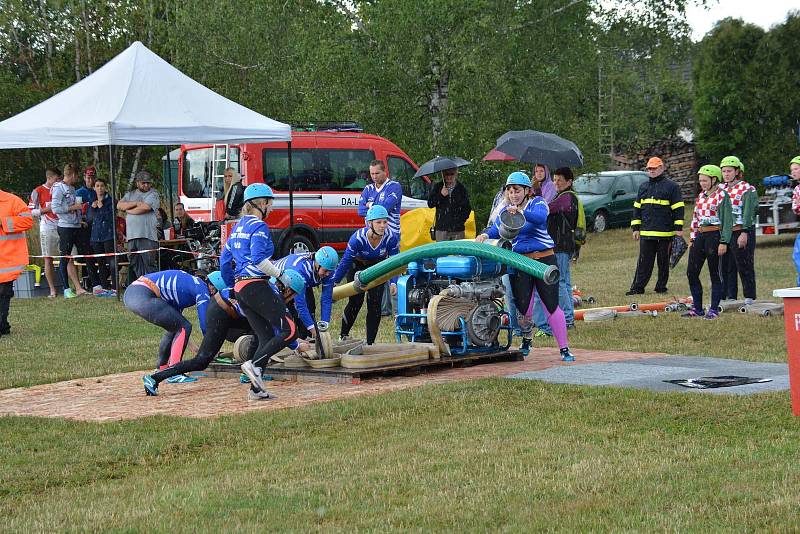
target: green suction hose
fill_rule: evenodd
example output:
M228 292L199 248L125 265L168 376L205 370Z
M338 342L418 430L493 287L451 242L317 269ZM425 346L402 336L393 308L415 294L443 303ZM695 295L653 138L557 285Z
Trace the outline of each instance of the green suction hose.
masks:
M559 272L556 266L551 266L503 248L473 241L465 240L432 243L413 248L391 257L358 273L355 281L349 284L335 287L332 299L337 300L351 296L375 286L404 271L408 263L423 258L433 258L450 255L473 256L497 262L509 266L538 278L549 284L556 284L559 279Z

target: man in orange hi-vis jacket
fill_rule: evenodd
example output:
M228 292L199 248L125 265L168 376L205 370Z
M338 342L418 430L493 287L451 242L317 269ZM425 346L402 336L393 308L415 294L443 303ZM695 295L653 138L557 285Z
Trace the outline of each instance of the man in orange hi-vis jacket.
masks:
M29 262L27 243L25 232L32 227L34 222L30 211L25 202L15 195L0 190L0 337L10 334L10 326L8 319L10 301L14 294L12 285Z

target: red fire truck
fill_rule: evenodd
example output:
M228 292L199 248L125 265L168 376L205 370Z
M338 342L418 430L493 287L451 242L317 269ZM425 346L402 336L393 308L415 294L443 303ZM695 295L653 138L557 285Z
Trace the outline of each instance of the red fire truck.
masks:
M376 135L366 134L354 123L335 123L305 127L293 132L291 143L249 143L237 145L185 145L181 147L179 191L180 199L190 216L197 221L220 221L224 216L222 205L224 169L230 167L238 170L243 177L244 185L266 182L275 192L275 207L267 220L278 254L313 250L327 244L342 251L353 232L364 225L364 219L356 213L361 192L369 182L369 163L376 159L384 162L389 176L403 185L402 212L425 206L430 186L428 177L413 179L417 166L406 153L389 140ZM222 224L223 242L229 228ZM291 181L288 165L291 152Z

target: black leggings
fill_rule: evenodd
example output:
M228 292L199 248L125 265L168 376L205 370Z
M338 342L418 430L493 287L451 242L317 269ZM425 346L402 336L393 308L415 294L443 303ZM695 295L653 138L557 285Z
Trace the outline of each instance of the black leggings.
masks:
M721 274L723 278L723 284L727 298L736 300L738 293L737 271L741 280L744 298L756 299L756 286L754 262L755 244L755 230L747 231L748 243L743 249L738 247L738 238L744 230L740 230L732 232L727 256L721 268Z
M514 303L521 314L525 314L529 307L534 287L535 288L547 311L551 314L555 311L559 303L559 285L557 282L552 285L547 284L542 280L526 273L520 271L516 271L509 275L512 288ZM554 254L539 259L538 261L547 265L556 265L556 259Z
M254 366L263 367L268 361L270 357L296 339L297 335L295 324L286 308L285 304L273 290L265 279L257 279L237 282L235 288L237 299L253 331L258 339L258 346L251 359Z
M718 310L719 303L723 296L723 288L719 270L720 260L718 253L718 248L720 237L720 231L698 232L694 242L690 248L688 256L687 275L694 309L701 313L703 306L703 288L699 276L704 264L707 260L711 283L711 300L710 309ZM730 246L727 253L730 254Z
M380 284L366 292L367 302L366 331L366 340L368 345L373 344L377 336L379 325L381 320L382 302L385 288L385 284ZM344 310L341 326L341 335L344 336L349 334L363 305L365 295L364 291L359 293L349 298L346 306ZM352 268L346 277L349 282L353 282L356 269Z
M174 376L194 371L201 371L207 368L211 362L217 355L225 340L234 341L241 336L252 333L248 322L245 318L234 319L212 298L208 306L205 319L206 327L206 332L197 354L194 358L176 364L152 375L153 379L158 383ZM255 344L251 344L252 349L255 350Z

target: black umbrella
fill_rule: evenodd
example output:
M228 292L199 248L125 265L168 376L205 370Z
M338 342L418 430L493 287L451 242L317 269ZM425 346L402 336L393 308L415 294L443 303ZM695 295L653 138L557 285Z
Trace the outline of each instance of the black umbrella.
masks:
M459 157L448 157L438 156L433 159L421 165L413 178L432 174L443 171L470 165L471 162Z
M495 150L511 156L519 161L533 164L540 163L552 168L564 166L575 167L583 167L583 157L579 148L572 142L554 134L530 130L510 131L498 138Z

